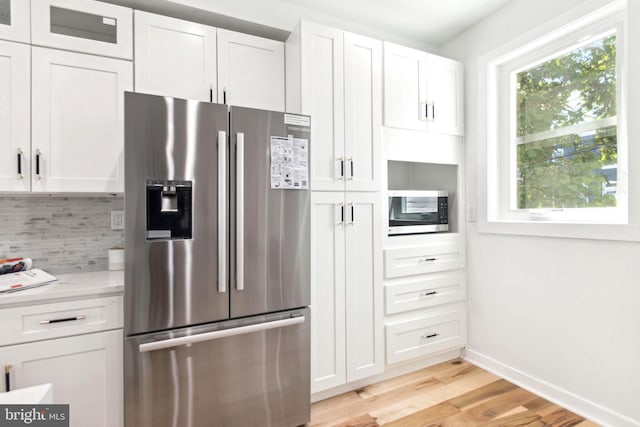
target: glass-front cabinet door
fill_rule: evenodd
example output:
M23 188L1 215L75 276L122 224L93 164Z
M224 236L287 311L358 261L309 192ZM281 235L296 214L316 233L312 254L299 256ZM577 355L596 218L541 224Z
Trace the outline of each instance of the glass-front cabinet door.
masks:
M26 0L0 0L0 39L27 43L30 42L29 2Z

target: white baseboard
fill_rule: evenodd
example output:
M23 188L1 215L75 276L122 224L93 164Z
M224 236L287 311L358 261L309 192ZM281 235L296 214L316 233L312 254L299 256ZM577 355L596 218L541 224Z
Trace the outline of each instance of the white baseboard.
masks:
M640 427L640 421L634 420L610 410L594 402L590 401L561 388L532 376L515 368L506 365L492 358L466 348L464 359L517 385L588 419L603 426L618 427Z

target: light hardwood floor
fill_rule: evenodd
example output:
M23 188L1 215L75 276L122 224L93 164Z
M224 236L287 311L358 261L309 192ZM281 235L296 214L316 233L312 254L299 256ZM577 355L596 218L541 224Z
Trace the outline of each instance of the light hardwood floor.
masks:
M476 366L460 359L440 364L321 401L312 405L310 426L373 427L382 425L396 427L472 427L476 426L581 427L592 427L597 425L581 417Z

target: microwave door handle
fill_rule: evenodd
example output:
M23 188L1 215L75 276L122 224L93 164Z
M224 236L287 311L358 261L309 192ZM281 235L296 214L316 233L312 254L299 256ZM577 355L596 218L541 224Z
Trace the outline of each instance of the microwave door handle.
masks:
M244 290L244 189L244 150L245 146L244 141L244 133L238 132L236 139L236 290L240 291Z
M298 316L289 318L233 328L176 338L171 338L163 340L140 344L138 348L139 352L142 353L165 349L201 342L210 341L222 338L235 336L258 332L300 324L305 322L305 316Z
M225 131L219 131L218 134L218 292L222 293L226 292L227 273L226 240L226 194L227 196L226 165L227 150L226 148L227 140Z

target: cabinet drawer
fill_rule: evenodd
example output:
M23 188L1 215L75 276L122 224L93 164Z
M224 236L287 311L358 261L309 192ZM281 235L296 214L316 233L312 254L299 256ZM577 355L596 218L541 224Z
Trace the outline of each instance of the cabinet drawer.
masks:
M94 332L122 327L122 296L110 297L17 307L0 310L0 322L3 326L3 332L0 337L0 345L6 345Z
M397 363L419 357L459 348L465 345L466 339L466 318L464 310L456 310L445 314L417 319L399 323L386 325L385 329L386 335L386 356L387 364Z
M462 300L465 298L465 276L463 271L450 272L420 276L407 280L390 284L385 284L384 288L385 296L385 312L387 315L439 305Z
M32 44L126 59L133 60L133 15L131 9L96 1L78 0L31 0Z
M391 278L422 274L464 268L464 262L462 250L462 246L457 244L440 244L426 246L405 248L389 249L385 249L385 278Z

